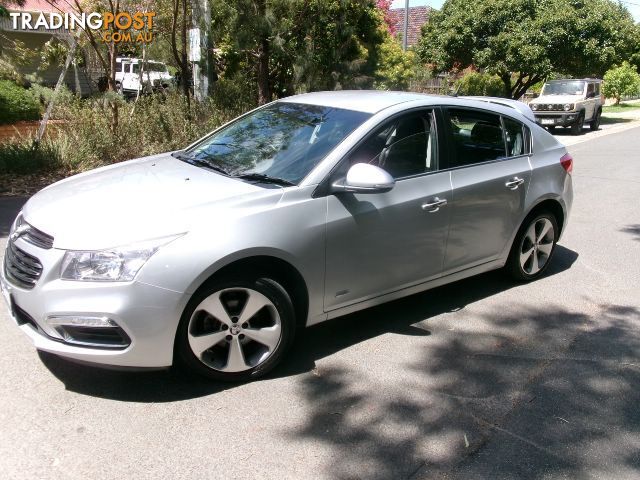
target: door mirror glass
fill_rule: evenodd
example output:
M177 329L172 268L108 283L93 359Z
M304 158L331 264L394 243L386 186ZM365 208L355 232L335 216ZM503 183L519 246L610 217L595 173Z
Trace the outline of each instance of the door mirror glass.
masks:
M345 178L336 182L331 186L334 193L346 192L359 193L380 193L389 191L394 187L395 181L391 175L386 171L374 165L363 163L357 163L349 169Z

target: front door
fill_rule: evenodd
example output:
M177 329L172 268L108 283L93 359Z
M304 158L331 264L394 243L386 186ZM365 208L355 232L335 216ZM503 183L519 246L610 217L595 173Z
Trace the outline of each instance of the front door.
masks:
M343 193L327 196L327 236L325 302L325 310L331 310L420 283L441 274L446 238L449 222L449 208L447 204L451 199L450 173L439 171L438 139L434 111L420 110L390 120L372 134L344 160L334 178L343 177L350 166L363 162L374 164L388 171L397 180L394 188L386 193L364 194Z
M497 259L506 247L522 215L525 203L525 198L531 175L529 160L529 133L524 125L510 118L479 110L450 108L445 113L445 121L451 154L450 162L452 187L451 220L443 273L448 274Z

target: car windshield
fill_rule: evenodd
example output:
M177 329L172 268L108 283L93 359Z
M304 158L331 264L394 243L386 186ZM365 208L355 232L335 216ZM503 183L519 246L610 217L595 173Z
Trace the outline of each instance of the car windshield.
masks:
M585 82L581 81L563 81L561 82L551 82L545 84L542 91L542 95L583 95Z
M330 107L281 102L277 102L241 118L210 136L183 153L199 164L235 176L278 179L289 184L297 184L332 150L348 135L368 118L371 114Z

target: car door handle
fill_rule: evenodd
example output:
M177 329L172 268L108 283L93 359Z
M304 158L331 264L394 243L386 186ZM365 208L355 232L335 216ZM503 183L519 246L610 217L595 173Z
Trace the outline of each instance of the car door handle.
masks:
M507 181L505 184L506 187L512 190L516 190L520 185L524 183L524 179L518 178L519 177L514 177L514 179L510 181Z
M424 210L430 213L432 213L437 212L440 208L441 207L446 205L448 200L444 199L440 199L437 197L435 197L432 202L423 204L422 206L422 210Z

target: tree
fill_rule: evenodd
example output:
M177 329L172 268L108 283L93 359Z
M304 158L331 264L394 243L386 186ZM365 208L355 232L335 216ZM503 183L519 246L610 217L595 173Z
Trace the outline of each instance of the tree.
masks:
M291 94L297 91L359 87L372 85L377 59L377 47L383 41L379 30L381 19L380 14L373 0L238 0L234 2L223 0L212 0L212 32L214 44L225 52L226 76L239 71L241 76L253 78L257 85L257 99L259 104L267 103L273 98Z
M634 95L640 93L640 77L635 66L629 64L626 60L620 66L612 68L604 74L603 92L607 98L615 98L615 105L619 104L622 96L629 95Z
M419 49L420 58L432 65L437 71L458 70L471 66L499 76L503 83L505 96L516 99L521 97L530 86L544 79L554 71L573 76L602 76L608 68L628 57L635 45L634 40L636 28L628 10L621 4L606 0L486 0L477 3L466 0L446 0L440 12L433 12L430 20L423 28Z
M378 66L376 72L376 77L375 88L385 90L405 90L409 87L411 80L415 77L417 68L415 51L409 50L405 52L398 41L385 31L384 34L384 41L380 47L378 58Z

